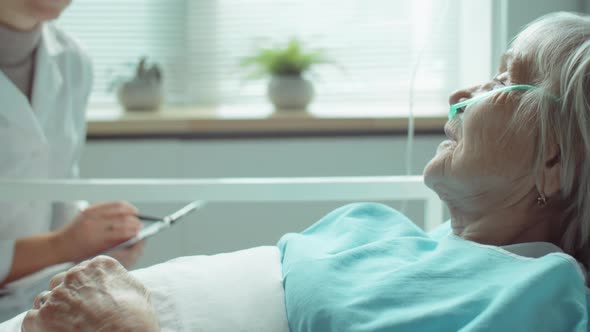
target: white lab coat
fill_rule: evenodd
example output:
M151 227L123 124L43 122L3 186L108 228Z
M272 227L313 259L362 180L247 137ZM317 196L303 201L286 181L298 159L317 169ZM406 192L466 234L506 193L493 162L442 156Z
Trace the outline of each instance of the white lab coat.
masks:
M90 60L73 40L51 25L45 24L42 30L42 38L36 54L35 68L31 102L0 70L0 177L9 178L70 178L78 176L78 163L85 140L85 111L92 83L92 70ZM4 278L9 271L12 261L15 239L47 232L60 227L71 219L78 212L74 203L30 202L0 202L0 280ZM33 287L21 287L32 289L0 290L0 321L26 309L31 307L31 299L38 290ZM44 281L40 289L48 287Z

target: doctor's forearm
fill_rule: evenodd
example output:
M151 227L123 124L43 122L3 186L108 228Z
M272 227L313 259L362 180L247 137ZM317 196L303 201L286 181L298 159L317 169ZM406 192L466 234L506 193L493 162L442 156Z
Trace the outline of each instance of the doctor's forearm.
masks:
M40 235L16 240L11 268L6 278L0 282L0 286L15 280L19 279L49 266L66 262L68 259L59 244L58 234L54 233L48 233Z

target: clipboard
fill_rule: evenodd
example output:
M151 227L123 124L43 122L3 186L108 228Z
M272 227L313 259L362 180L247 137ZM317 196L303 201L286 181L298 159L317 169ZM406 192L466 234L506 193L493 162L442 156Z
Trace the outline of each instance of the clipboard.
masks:
M101 255L108 254L117 250L129 247L166 229L170 227L183 217L196 210L202 207L206 204L204 201L194 201L171 214L162 218L138 215L137 214L138 219L152 222L153 223L141 229L136 236L113 247L101 253Z

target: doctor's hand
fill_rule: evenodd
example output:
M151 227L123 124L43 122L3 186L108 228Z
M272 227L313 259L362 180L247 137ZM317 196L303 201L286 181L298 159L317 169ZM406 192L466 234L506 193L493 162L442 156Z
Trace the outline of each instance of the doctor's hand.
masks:
M127 331L155 332L160 330L157 315L150 301L149 291L136 279L132 276L114 259L104 256L100 256L84 262L66 272L57 275L50 281L50 291L41 293L35 300L34 308L27 313L23 321L22 332L60 332L81 331L85 332L106 331L118 332Z
M137 212L136 208L125 202L110 202L92 205L80 213L74 220L74 221L55 232L54 238L56 253L67 261L77 262L99 254L104 251L114 246L135 236L141 228L141 222L135 215ZM135 255L139 256L142 248L130 249L133 254L121 255L121 257L126 257ZM135 262L130 258L126 258L129 263Z

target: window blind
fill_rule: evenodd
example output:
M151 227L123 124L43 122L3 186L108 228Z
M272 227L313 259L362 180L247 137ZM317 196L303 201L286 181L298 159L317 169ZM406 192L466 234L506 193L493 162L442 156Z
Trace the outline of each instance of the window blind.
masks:
M444 103L450 90L456 88L460 68L458 51L461 8L461 1L421 0L190 0L78 0L56 21L57 25L78 39L94 60L95 85L91 98L91 105L116 105L114 92L107 89L114 77L132 73L131 63L136 63L141 55L162 65L164 73L166 103L170 105L243 105L266 104L266 80L244 81L245 70L239 67L240 59L252 53L257 47L285 43L292 37L301 40L308 49L322 49L337 65L322 65L315 68L313 77L316 93L315 104L407 105L413 67L422 53L415 83L415 98L426 105ZM443 17L442 12L452 13Z

